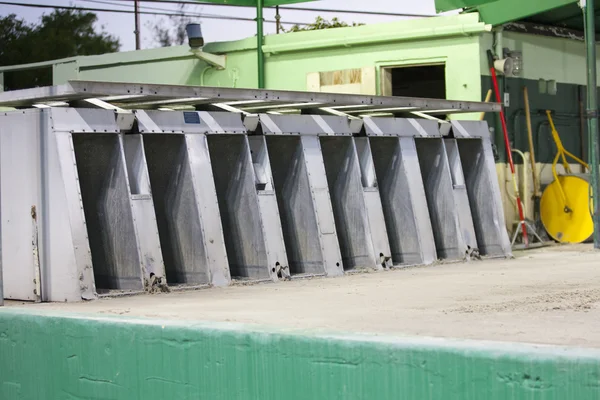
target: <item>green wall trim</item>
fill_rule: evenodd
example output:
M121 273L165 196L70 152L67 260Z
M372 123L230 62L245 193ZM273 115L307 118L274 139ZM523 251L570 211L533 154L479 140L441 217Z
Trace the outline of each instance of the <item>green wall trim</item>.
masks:
M215 53L222 54L239 51L256 50L257 46L257 40L253 37L243 39L234 41L222 42L216 42L208 43L204 46L203 50L210 53Z
M265 53L306 52L331 48L346 48L359 45L372 46L394 42L416 40L426 40L434 38L461 37L480 34L486 30L485 24L480 22L477 14L465 14L440 17L418 19L343 28L272 35L266 37L264 49Z
M162 399L227 399L290 399L395 399L412 400L435 399L588 400L600 398L600 349L572 349L549 346L420 338L387 337L363 335L339 335L263 329L236 324L187 322L106 316L46 313L15 308L0 309L0 400L68 399L72 400L95 399Z

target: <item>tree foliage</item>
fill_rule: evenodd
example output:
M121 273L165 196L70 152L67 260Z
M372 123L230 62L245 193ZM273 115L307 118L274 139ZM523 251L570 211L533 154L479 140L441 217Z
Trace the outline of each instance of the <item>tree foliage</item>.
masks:
M318 16L314 22L310 24L301 26L295 25L288 29L283 29L284 32L294 32L309 31L326 29L365 25L362 23L352 22L351 24L341 21L336 17L335 17L330 21Z
M118 51L120 47L119 40L105 32L102 26L99 33L94 27L97 21L97 14L76 10L56 10L43 16L38 23L30 24L13 14L0 18L0 66L7 66L39 62L81 55L94 55ZM52 73L51 68L4 73L5 90L11 90L52 84Z
M167 18L161 18L156 21L147 23L147 26L153 34L151 40L160 47L166 47L185 44L187 40L186 25L196 20L185 13L189 11L186 4L179 4L177 15L172 15Z

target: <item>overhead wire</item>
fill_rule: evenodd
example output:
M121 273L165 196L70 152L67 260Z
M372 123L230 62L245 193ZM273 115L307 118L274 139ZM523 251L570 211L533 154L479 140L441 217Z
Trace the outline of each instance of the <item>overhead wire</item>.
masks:
M177 12L183 13L187 16L223 16L216 14L211 14L203 13L195 11L183 10L178 11L171 9L157 7L147 6L140 6L140 9L150 10L157 11L164 11L168 13ZM116 0L111 1L93 0L76 0L82 2L87 2L114 6L123 7L133 8L134 6L133 4L129 5L130 4L120 4L114 1Z
M84 7L43 4L0 1L0 5L6 5L33 8L53 9L74 10L78 10L94 12L120 13L125 14L134 14L134 10L121 10L101 8ZM190 13L176 12L162 12L140 11L139 14L144 15L167 16L195 16L200 18L226 20L231 20L251 22L255 22L255 19L251 18L227 16L208 14L198 14L190 15ZM307 25L307 23L301 22L285 22L286 24L301 25ZM265 19L265 22L271 23L275 23L278 21Z
M119 3L115 0L111 1L93 0L78 0L76 1L102 4L111 5L121 7L126 7L133 8L134 6L133 4ZM140 8L141 9L157 11L173 12L176 10L157 7L141 5ZM195 11L185 11L186 14L198 13ZM180 12L184 12L183 10Z
M147 6L141 6L140 10L164 11L165 15L172 16L199 17L199 18L224 17L223 15L203 13L195 11L178 11L171 9ZM86 2L109 5L114 6L124 7L128 7L133 8L133 3L132 5L115 3L114 1L90 0L77 0L82 2ZM297 23L291 22L281 22L288 24L295 24ZM254 21L254 19L246 18L246 20L250 21ZM177 13L177 15L172 15L173 12ZM274 21L266 21L269 22L277 22L273 20Z
M228 16L223 15L192 12L187 11L183 12L148 6L142 6L143 9L155 11L140 11L140 15L167 16L183 17L190 16L209 19L255 22L254 18ZM384 16L405 17L435 17L435 15L407 13L400 13L376 11L319 8L307 7L290 7L280 6L279 10L323 12ZM45 4L27 3L0 1L0 5L7 5L34 8L62 9L67 10L78 10L95 12L118 13L135 14L134 10L126 10L86 7ZM191 5L214 6L245 8L255 8L250 6L190 1L154 0L137 0L146 3L178 4ZM117 2L132 3L136 0L114 0L111 2L96 0L78 0L115 6L120 6ZM280 21L280 23L288 25L296 25L305 26L310 24L303 22ZM264 19L268 23L277 23L277 20ZM128 7L128 5L123 4L122 7Z
M209 19L250 22L256 22L255 18L222 15L216 14L199 13L192 11L178 11L145 5L140 8L139 14L143 15L177 17L193 17ZM435 17L435 15L404 13L339 9L333 9L305 7L291 7L279 6L279 10L300 11L369 15L418 18L423 17ZM87 11L92 12L116 13L125 14L135 14L135 11L130 9L114 9L74 6L65 6L61 5L0 1L0 5L7 5L32 8L38 8ZM157 3L179 5L179 4L188 5L215 6L245 8L256 8L251 6L201 2L197 1L146 0L137 0L141 3ZM109 5L115 7L134 7L133 0L111 0L113 2L97 0L78 0L93 3ZM289 25L306 26L311 24L304 22L298 22L264 19L264 22ZM120 2L129 4L117 4Z
M374 15L383 16L406 17L424 18L429 17L435 17L436 15L427 14L405 13L400 13L380 11L360 10L336 9L305 7L299 7L279 6L279 10L303 11L314 12L321 12L343 14L351 14ZM196 1L184 1L162 0L137 0L141 2L152 3L180 4L222 7L255 8L254 6L215 3ZM136 0L116 0L114 1L127 2L132 2ZM267 8L275 8L273 7L264 7Z
M431 17L431 15L398 13L370 11L321 9L315 8L306 8L284 7L280 6L278 10L311 11L309 12L318 11L354 14L360 14L384 16L420 17ZM244 8L248 8L251 6L242 6L226 4L190 1L146 0L138 0L142 3L154 3L180 5L209 6L218 6ZM110 1L94 0L78 0L78 1L102 4L125 7L133 7L133 4L126 4L131 3L136 0L114 0ZM171 12L174 10L168 9L144 5L139 8L142 9ZM307 24L284 21L279 20L281 24L300 25L309 25ZM193 11L186 11L187 14L196 13Z

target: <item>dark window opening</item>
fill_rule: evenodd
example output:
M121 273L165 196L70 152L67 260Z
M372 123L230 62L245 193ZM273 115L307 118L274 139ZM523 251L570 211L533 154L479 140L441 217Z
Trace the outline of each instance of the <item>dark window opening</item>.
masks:
M384 71L384 84L388 86L383 89L384 95L427 98L446 99L445 70L445 65L427 65L425 66L414 66L408 67L386 68Z
M53 82L52 66L39 68L13 71L8 71L4 73L4 83L3 88L0 86L0 91L8 91L24 89L47 86L51 86Z

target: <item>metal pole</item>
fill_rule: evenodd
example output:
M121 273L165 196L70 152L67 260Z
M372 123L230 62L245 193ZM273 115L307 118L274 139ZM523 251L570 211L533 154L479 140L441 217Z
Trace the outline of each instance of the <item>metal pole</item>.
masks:
M279 11L279 7L278 5L275 7L276 11L275 19L276 21L276 34L279 34L280 32L281 25L280 21L281 17Z
M523 86L523 92L525 107L526 117L526 121L528 136L528 140L530 155L530 160L532 172L532 177L534 189L534 197L537 198L539 197L539 185L537 177L537 172L535 154L531 117L530 106L527 86Z
M587 62L587 112L588 140L590 156L592 192L593 205L594 245L594 249L600 249L600 209L599 166L598 129L597 85L596 70L595 18L594 7L594 0L582 0L581 3L584 9L585 19L585 31Z
M135 25L135 28L134 35L135 33L136 50L140 50L141 48L140 35L140 20L139 5L139 1L135 0L134 3Z
M257 0L257 47L258 69L258 88L261 89L265 88L265 69L263 47L263 37L264 39L263 25L264 21L263 16L263 12L264 0Z

